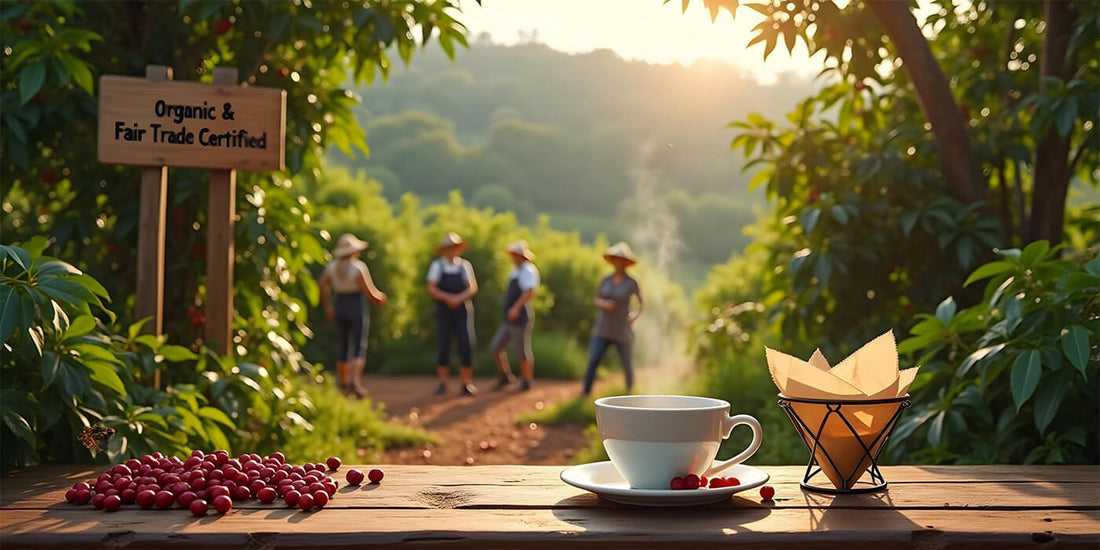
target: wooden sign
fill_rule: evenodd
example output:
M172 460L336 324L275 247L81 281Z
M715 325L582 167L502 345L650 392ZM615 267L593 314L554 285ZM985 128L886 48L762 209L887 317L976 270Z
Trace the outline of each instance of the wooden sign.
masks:
M207 84L166 80L161 82L132 77L105 75L100 78L98 134L98 160L104 163L149 166L186 167L233 170L282 170L285 156L284 135L286 112L286 91L279 89Z

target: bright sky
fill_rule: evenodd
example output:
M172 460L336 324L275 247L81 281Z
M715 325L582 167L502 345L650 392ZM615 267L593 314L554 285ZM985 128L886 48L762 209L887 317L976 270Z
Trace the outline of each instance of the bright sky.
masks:
M532 41L533 32L538 32L534 40L564 52L581 53L603 48L614 50L623 58L661 64L676 63L690 65L702 58L717 58L743 68L763 82L773 82L775 75L789 71L801 74L816 74L822 67L820 58L810 60L804 47L799 43L791 56L781 44L764 63L762 42L745 49L751 38L750 30L761 20L761 16L748 8L739 9L735 21L724 8L713 24L702 0L693 0L686 13L681 13L681 1L675 0L663 5L662 0L482 0L482 7L472 0L461 0L463 12L461 20L469 27L471 39L487 31L496 43L511 44Z

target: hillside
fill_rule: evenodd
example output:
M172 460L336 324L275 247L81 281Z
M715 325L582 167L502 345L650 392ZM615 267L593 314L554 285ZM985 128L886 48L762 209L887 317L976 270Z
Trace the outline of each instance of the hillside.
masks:
M363 99L357 115L366 130L371 159L332 154L334 163L363 169L382 183L389 197L412 191L430 202L441 201L449 190L458 189L475 205L514 211L524 221L531 222L540 214L549 214L553 227L579 230L587 239L601 232L611 238L640 239L636 230L650 225L656 210L664 210L674 219L683 260L697 267L723 261L747 243L740 228L754 218L752 206L762 204L761 195L746 189L751 175L741 173L743 159L729 150L732 133L724 126L753 112L780 119L814 83L806 79L789 78L764 87L726 63L707 62L688 67L626 61L606 50L571 56L538 44L498 46L483 35L452 61L436 50L426 51L412 67L395 67L388 80L358 89ZM670 240L672 227L664 227L660 238Z

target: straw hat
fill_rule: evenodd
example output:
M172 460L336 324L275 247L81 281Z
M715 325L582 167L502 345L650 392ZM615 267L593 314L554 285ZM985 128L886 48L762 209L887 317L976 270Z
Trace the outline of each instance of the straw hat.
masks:
M510 253L524 258L528 261L534 262L535 256L528 247L528 244L526 240L520 239L508 245L505 250Z
M333 256L337 258L343 258L359 251L365 250L368 246L367 242L359 239L350 233L346 233L339 236L332 251Z
M625 260L631 265L636 264L638 260L627 243L621 241L609 247L603 256L605 260L610 261L614 258Z
M459 254L468 247L468 243L462 239L463 238L456 233L450 232L445 235L436 251L437 254L442 254L445 249L452 247L459 247Z

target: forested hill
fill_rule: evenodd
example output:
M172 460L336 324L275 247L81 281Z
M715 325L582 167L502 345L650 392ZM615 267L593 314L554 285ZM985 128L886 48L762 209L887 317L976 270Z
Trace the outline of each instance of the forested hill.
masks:
M748 193L749 174L740 173L743 159L729 150L732 133L724 126L755 111L779 121L814 85L811 79L791 77L765 87L726 63L702 62L689 67L626 61L607 49L579 55L564 54L539 44L496 46L484 35L450 61L439 51L431 48L410 67L395 67L388 80L359 90L363 100L359 113L371 152L370 160L333 154L335 163L366 168L368 175L382 182L389 197L411 190L431 202L441 200L449 189L459 189L472 204L514 211L525 221L532 221L538 213L549 213L554 227L581 230L586 237L601 231L613 239L630 235L629 205L634 201L639 180L651 181L658 204L666 205L679 221L685 260L705 264L723 261L747 242L740 227L752 219L751 205L763 203L760 193Z

